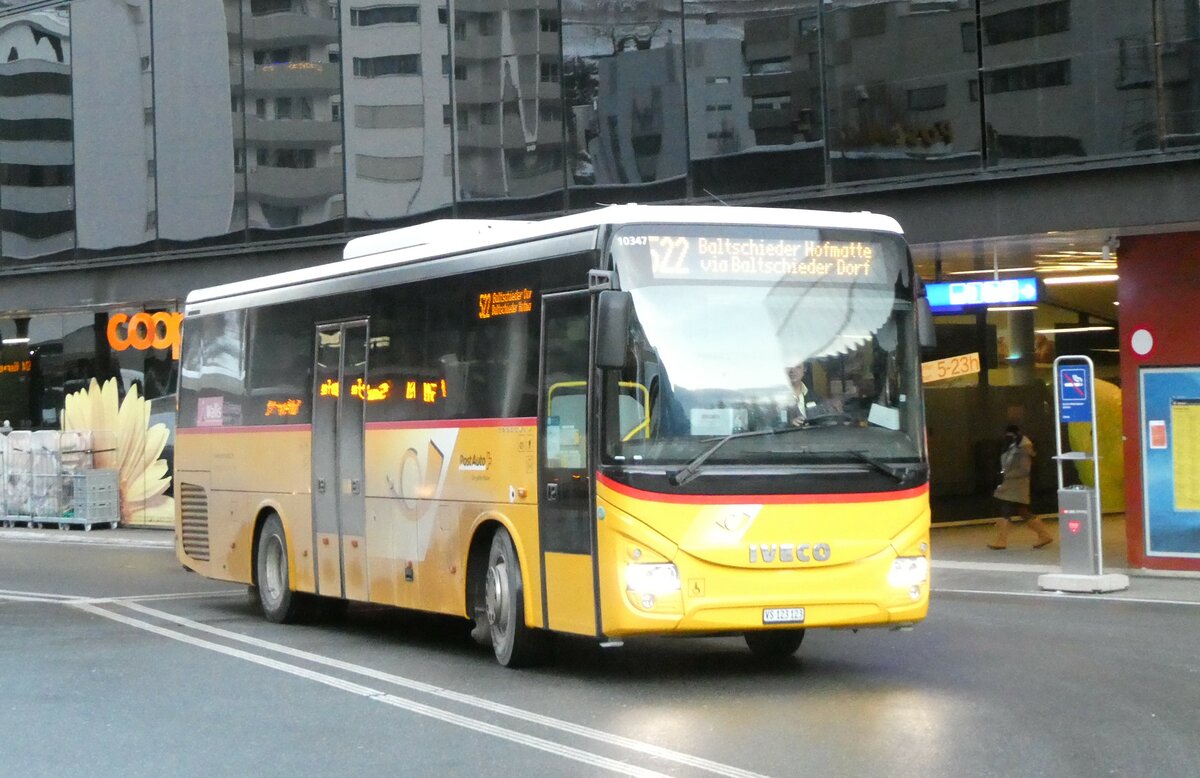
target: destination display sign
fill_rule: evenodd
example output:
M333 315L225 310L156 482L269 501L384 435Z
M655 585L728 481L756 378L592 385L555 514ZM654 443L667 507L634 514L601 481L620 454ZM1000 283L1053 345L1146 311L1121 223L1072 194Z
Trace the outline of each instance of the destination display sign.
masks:
M709 234L619 234L614 238L613 253L620 258L641 259L649 262L637 262L640 268L648 267L651 279L658 281L696 280L775 281L790 279L809 281L819 279L848 281L885 280L889 275L885 244L863 240L832 240L813 237L777 237L769 233L760 237L734 234L722 235L719 229ZM801 234L815 236L815 231L805 230Z
M1033 277L996 280L940 283L930 283L925 285L927 296L931 307L934 311L955 310L965 307L988 305L1032 304L1038 301L1038 279Z

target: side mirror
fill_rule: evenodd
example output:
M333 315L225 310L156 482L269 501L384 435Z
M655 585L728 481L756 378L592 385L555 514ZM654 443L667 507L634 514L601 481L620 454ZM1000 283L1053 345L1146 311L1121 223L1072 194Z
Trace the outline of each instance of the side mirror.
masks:
M930 348L936 346L936 335L931 307L926 294L924 285L918 277L916 281L916 305L918 336L919 345L924 348Z
M629 326L632 309L632 297L628 291L606 290L599 293L597 304L597 325L596 366L602 369L619 369L625 365Z

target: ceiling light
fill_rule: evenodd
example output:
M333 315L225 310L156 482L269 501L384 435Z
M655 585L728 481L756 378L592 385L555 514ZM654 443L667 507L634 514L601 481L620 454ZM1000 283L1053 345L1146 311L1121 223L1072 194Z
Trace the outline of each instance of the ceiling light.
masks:
M1051 277L1043 279L1043 283L1047 285L1083 284L1116 282L1119 278L1119 274L1100 274L1096 275L1068 276Z
M1028 311L1037 310L1037 306L1033 305L1026 306L1004 306L988 307L986 311L994 312L1017 311Z
M1084 326L1060 328L1036 329L1035 333L1040 334L1051 335L1071 333L1110 331L1115 329L1113 326L1101 325L1095 325L1091 326Z
M11 338L5 338L0 340L0 344L5 345L14 345L27 344L30 342L30 338L26 337L15 337Z
M1037 269L1032 266L1024 267L988 269L950 271L946 272L945 275L957 276L960 275L992 275L998 273L1026 272Z

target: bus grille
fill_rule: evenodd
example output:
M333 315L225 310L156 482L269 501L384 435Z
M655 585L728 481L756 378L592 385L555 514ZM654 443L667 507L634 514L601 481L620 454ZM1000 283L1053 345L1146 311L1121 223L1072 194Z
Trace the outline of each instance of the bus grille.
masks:
M180 490L182 534L182 545L184 553L191 558L201 561L210 561L207 494L203 487L194 484L180 483Z

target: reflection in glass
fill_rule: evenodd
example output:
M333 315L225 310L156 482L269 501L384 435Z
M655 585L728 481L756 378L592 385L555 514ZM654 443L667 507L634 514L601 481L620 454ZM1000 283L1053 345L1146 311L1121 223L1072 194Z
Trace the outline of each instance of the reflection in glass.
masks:
M98 250L137 247L156 238L154 112L149 5L117 2L79 2L72 6L73 93L76 218L79 249Z
M1169 147L1192 145L1200 142L1200 56L1200 5L1189 0L1163 0L1158 3L1161 16L1159 49L1152 49L1153 37L1146 34L1142 23L1137 28L1141 34L1128 36L1131 40L1122 39L1122 67L1128 62L1129 78L1137 90L1129 94L1127 100L1147 95L1153 70L1155 52L1160 52L1161 86L1165 124L1162 130L1162 142ZM1146 121L1144 112L1139 115L1145 127ZM1135 5L1144 5L1144 0Z
M240 236L245 224L242 175L235 171L235 153L240 141L231 134L230 101L233 94L234 108L233 133L240 136L240 12L237 0L156 0L153 7L154 56L153 63L156 148L155 164L158 185L157 218L160 239L171 241L187 241Z
M449 205L453 197L451 151L449 75L442 62L448 62L448 33L442 0L426 0L408 5L379 5L377 0L343 0L341 5L344 67L341 103L334 107L344 115L347 153L345 157L348 217L378 222L426 212Z
M245 116L244 145L234 162L245 167L247 226L269 232L265 238L280 230L323 225L332 230L341 230L344 211L342 144L340 115L341 57L338 42L338 5L318 0L243 0L241 8L243 86L234 94L234 111ZM407 72L384 63L369 71L372 76Z
M978 85L978 55L974 30L976 7L975 0L938 0L918 3L900 0L866 3L855 0L827 0L822 18L824 40L831 169L835 182L923 174L980 167L980 115Z
M1031 160L1072 159L1157 148L1152 0L1125 0L1121 2L1085 3L1054 0L1033 5L985 4L981 7L983 88L987 120L985 130L989 162L1000 165ZM1163 61L1165 79L1176 80L1167 74L1167 54Z
M75 225L71 199L75 175L72 141L71 36L69 8L63 5L0 17L0 114L5 119L0 144L0 249L6 259L22 260L43 257L74 249Z
M684 0L690 148L696 195L754 191L824 183L824 139L821 93L819 21L816 0L796 0L788 13L775 4L735 3L716 13L704 0Z
M465 200L500 198L527 199L561 192L563 181L562 124L562 77L558 4L557 0L462 0L453 5L453 65L459 197ZM556 210L562 203L546 198L544 208Z
M563 3L564 96L568 104L567 135L570 152L568 181L571 186L640 187L666 181L678 181L677 190L656 188L656 196L682 195L687 162L682 51L681 7L678 0L636 0L632 2L595 2L588 0L568 0Z

